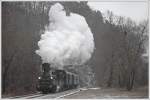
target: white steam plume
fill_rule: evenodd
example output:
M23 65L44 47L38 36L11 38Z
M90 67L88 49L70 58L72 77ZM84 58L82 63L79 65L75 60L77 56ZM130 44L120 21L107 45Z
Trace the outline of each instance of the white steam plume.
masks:
M85 18L77 14L73 13L70 14L70 16L66 16L66 14L62 5L58 3L54 5L53 5L50 10L49 13L49 19L50 23L48 27L45 30L44 34L41 35L41 38L39 42L38 41L39 50L36 50L36 52L41 58L43 62L44 63L48 63L52 64L56 66L73 65L79 65L83 64L88 60L91 58L91 54L93 53L94 49L94 39L90 29L87 24Z

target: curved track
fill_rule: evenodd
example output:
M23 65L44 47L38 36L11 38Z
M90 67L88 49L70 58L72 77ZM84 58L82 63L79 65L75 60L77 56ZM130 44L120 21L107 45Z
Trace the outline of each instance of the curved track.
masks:
M74 94L82 90L83 89L77 88L79 89L74 89L61 92L55 93L43 94L39 92L37 93L27 95L19 96L18 96L7 98L5 99L47 99L51 98L56 99L62 98L66 96Z
M38 92L36 93L25 95L19 96L9 97L5 99L14 99L26 97L33 96L41 94L42 93Z

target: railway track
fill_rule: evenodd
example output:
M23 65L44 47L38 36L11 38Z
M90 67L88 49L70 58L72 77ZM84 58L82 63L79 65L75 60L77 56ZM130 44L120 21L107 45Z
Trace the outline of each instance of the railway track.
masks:
M82 91L80 90L76 90L78 91L74 91L70 93L56 97L55 99L57 99L65 97L76 93Z
M44 99L48 98L46 99L50 98L57 99L62 98L66 96L74 94L80 91L82 91L82 89L80 88L78 89L69 90L65 91L56 93L44 94L40 93L40 92L32 94L20 96L11 97L7 98L3 98L6 99L43 99L44 97Z
M44 94L40 93L40 94L29 96L25 97L21 97L21 99L29 99L36 98L48 95L50 94ZM19 99L20 99L20 98L19 97Z
M5 98L3 99L14 99L26 97L33 96L41 94L42 93L38 92L36 93L26 95L18 96L17 96Z
M80 91L80 89L74 89L72 90L68 90L66 91L53 94L50 94L38 97L35 97L35 99L49 99L49 98L53 99L57 99L62 98L66 96L74 94ZM31 99L30 97L29 99Z

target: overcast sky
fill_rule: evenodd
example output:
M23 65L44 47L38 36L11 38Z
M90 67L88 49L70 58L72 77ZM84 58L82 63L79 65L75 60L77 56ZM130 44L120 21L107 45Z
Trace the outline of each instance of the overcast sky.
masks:
M148 18L148 3L146 2L107 2L109 1L105 2L104 1L102 2L88 2L88 3L92 9L100 10L103 14L104 13L108 10L113 11L113 13L117 15L129 17L134 20L138 22L144 19Z

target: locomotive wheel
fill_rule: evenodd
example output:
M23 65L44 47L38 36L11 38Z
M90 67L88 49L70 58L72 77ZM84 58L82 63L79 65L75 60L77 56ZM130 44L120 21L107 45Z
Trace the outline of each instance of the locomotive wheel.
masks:
M42 94L48 94L48 91L42 91Z
M57 87L58 86L53 86L52 89L51 93L52 91L52 93L56 93Z

